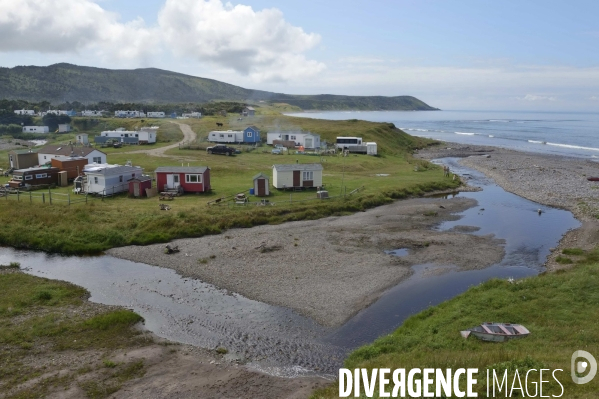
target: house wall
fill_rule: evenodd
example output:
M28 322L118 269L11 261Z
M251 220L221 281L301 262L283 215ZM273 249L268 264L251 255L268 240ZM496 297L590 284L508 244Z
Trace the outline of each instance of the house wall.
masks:
M167 183L167 175L174 174L179 175L179 184L185 192L205 192L211 190L210 183L210 174L208 169L202 174L202 183L187 183L185 176L187 174L196 174L194 173L185 173L179 172L175 173L161 172L156 172L156 179L158 190L162 191Z
M84 167L90 162L86 158L80 159L64 160L53 158L51 162L52 167L57 167L61 171L67 171L67 179L69 180L73 179L83 172Z
M276 188L289 188L293 187L293 171L283 171L277 172L277 170L273 168L273 186ZM313 170L313 187L317 187L322 186L322 170ZM304 186L303 185L303 171L300 170L300 187Z
M24 133L49 133L49 127L47 126L23 126L22 131Z
M38 158L38 164L41 165L51 162L52 159L66 159L72 157L69 155L59 155L44 153L37 154ZM106 154L103 153L97 150L94 150L87 155L83 157L87 159L89 163L106 163ZM77 156L76 151L75 152L75 156Z
M146 131L142 130L138 132L135 133L137 134L140 142L142 141L146 142L150 144L156 143L157 133L156 131Z
M253 143L260 142L260 135L259 131L256 130L248 127L243 132L243 142L246 143Z
M9 152L8 156L9 158L9 167L16 169L23 169L32 167L38 165L38 153L28 153L20 154L13 152Z
M244 132L236 131L211 131L208 137L208 141L212 142L221 143L234 143L243 142L243 138Z

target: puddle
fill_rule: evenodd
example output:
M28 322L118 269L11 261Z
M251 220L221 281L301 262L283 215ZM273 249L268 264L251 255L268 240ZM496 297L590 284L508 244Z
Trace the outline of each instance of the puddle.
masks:
M408 255L409 251L409 249L407 248L400 248L400 249L385 251L386 254L402 257Z

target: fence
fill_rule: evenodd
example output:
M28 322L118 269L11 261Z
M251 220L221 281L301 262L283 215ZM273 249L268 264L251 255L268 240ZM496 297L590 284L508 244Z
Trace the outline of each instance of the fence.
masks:
M58 204L65 204L69 205L88 202L88 195L83 195L73 196L69 193L66 194L53 192L50 190L42 192L38 191L35 192L29 191L22 192L18 190L4 190L1 194L5 199L6 201L11 200L15 200L19 202Z

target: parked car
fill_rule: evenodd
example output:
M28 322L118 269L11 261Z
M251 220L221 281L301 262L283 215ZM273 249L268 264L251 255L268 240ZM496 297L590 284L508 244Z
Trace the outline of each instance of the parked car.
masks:
M223 154L227 156L235 154L236 150L235 148L229 147L223 144L219 144L211 147L208 147L206 150L208 154Z
M287 149L282 145L280 144L276 144L272 150L272 154L280 154L284 153Z

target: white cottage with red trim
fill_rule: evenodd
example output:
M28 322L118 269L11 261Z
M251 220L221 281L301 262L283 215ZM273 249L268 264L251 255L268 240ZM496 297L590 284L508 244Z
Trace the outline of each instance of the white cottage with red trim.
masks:
M189 192L196 193L211 191L210 180L210 168L202 166L203 167L158 167L155 171L158 191L177 190L180 186L184 192Z

